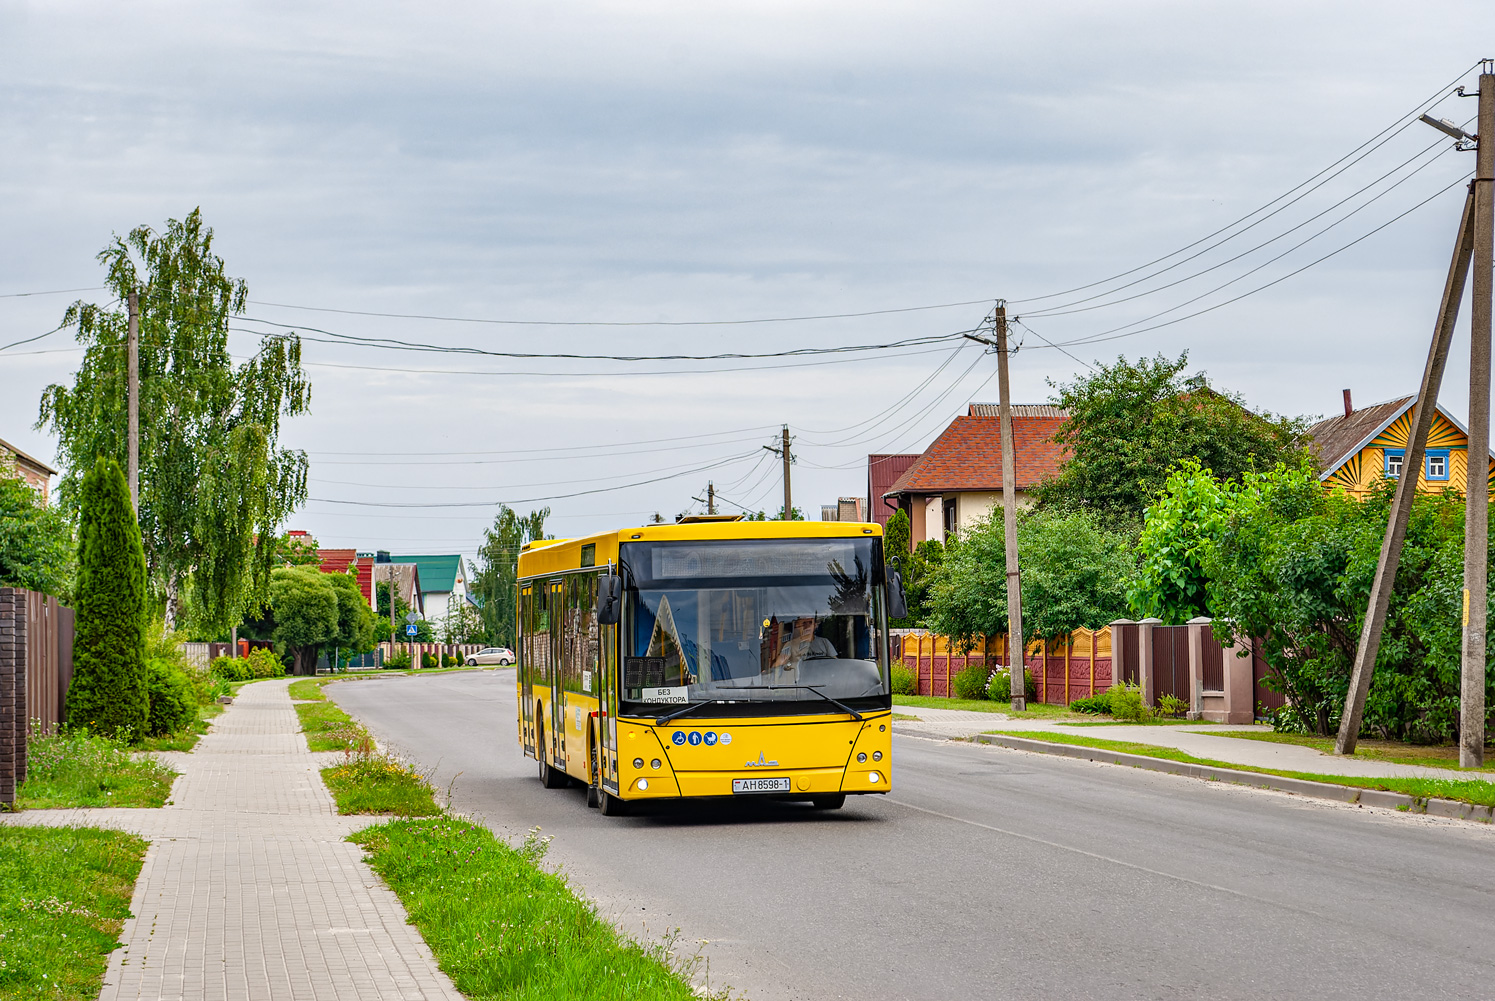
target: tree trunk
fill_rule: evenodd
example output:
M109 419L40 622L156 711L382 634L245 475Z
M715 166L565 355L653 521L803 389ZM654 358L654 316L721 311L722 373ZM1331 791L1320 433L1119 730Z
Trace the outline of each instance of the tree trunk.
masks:
M176 578L173 576L168 578L167 584L164 617L164 632L168 635L175 631L176 610L179 586Z

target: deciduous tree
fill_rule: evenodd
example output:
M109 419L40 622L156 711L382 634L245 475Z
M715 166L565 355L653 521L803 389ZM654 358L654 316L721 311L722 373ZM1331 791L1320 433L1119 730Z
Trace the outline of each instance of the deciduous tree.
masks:
M38 424L57 433L63 471L57 497L64 510L77 512L83 476L100 454L124 465L127 457L126 298L138 289L140 308L140 426L139 519L151 592L172 624L180 603L199 632L224 632L264 601L279 525L306 497L306 455L279 445L280 420L306 412L311 392L300 363L300 338L289 332L265 335L253 357L235 366L228 346L229 318L245 310L246 282L227 275L224 262L213 250L213 235L196 208L181 221L169 220L163 233L141 225L99 252L115 305L74 302L62 320L86 351L71 385L50 385L42 396Z
M332 576L309 567L285 567L272 570L269 588L269 604L274 623L273 638L284 653L293 659L293 674L314 674L317 657L322 646L336 640L339 634L339 609L338 592L331 580Z
M15 473L14 468L0 462L0 585L29 589L57 596L65 602L70 600L76 565L76 548L68 518L59 508L43 506L36 491Z
M487 530L470 573L473 595L478 602L488 642L513 648L516 643L515 628L518 556L525 543L546 538L544 523L550 512L548 508L542 508L520 516L504 504L496 515L493 526Z

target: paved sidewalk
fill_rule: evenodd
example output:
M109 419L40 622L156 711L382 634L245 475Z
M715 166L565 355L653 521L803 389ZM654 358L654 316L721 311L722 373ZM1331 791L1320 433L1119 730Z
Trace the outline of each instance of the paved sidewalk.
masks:
M363 862L361 849L343 839L379 818L340 816L318 773L325 757L308 752L288 692L289 680L248 684L190 755L174 755L170 763L180 771L168 807L153 810L89 809L27 812L5 816L0 822L56 826L83 825L128 830L151 840L122 936L123 947L111 955L101 999L262 1001L341 999L460 999L393 894Z
M966 738L994 730L1040 734L1047 732L1073 734L1100 739L1133 742L1177 749L1198 757L1241 765L1320 774L1382 778L1407 777L1495 779L1495 775L1360 759L1344 759L1304 746L1226 737L1218 734L1258 728L1209 724L1076 726L1043 719L1025 719L1014 715L894 705L894 713L920 717L918 721L896 721L893 732L944 739Z

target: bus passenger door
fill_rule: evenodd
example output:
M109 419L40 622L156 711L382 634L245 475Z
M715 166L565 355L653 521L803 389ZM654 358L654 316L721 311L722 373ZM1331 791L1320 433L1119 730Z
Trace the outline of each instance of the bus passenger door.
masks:
M549 611L549 649L547 681L550 687L550 706L548 712L551 722L546 735L550 745L552 765L563 772L566 768L566 735L567 727L564 683L565 675L565 606L563 580L556 580L548 583L547 607Z
M520 687L519 698L519 715L520 737L523 749L529 755L536 756L533 682L536 665L536 658L534 649L533 588L526 585L521 591L519 606L516 612L517 624L518 675Z

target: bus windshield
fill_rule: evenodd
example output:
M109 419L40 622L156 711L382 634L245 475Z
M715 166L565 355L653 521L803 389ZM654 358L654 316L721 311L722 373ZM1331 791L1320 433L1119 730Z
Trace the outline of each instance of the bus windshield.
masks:
M807 701L883 698L888 694L887 642L881 591L880 540L870 539L759 540L627 544L620 555L630 585L622 688L624 700L651 703Z

